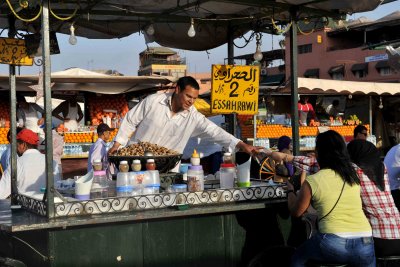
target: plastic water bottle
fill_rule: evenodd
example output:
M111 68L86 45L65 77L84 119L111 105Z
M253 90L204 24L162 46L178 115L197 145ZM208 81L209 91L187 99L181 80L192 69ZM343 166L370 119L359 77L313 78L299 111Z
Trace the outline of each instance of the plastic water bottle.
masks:
M102 170L103 171L94 171L93 181L90 193L90 198L93 199L100 198L104 198L108 197L108 182L106 174L106 171Z

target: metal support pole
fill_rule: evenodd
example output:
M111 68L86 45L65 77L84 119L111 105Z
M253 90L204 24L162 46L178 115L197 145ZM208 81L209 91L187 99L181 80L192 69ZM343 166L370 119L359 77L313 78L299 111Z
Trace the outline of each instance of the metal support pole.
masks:
M10 160L11 174L11 205L15 205L19 203L17 203L17 192L18 194L17 185L17 154L16 133L16 129L17 125L16 118L16 74L16 69L15 65L9 65L9 79L10 91L9 95L10 107L10 116L11 146L11 156ZM9 15L8 19L9 25L8 37L13 38L15 34L15 18L13 15Z
M43 83L44 101L45 117L46 155L46 176L47 180L46 191L46 200L47 198L46 212L47 218L53 218L55 214L54 199L53 155L52 120L51 88L50 84L51 82L51 71L50 54L49 19L49 1L43 1L42 18L42 39L43 45L42 49L43 61Z
M369 116L370 132L371 136L373 133L373 127L372 129L373 124L372 109L372 97L370 94L369 99Z
M298 83L297 62L298 64L297 57L298 53L297 42L297 8L293 7L290 11L291 17L291 23L292 21L290 32L290 72L291 98L292 112L291 116L292 118L291 122L292 128L292 132L293 154L298 156L300 151L299 142L299 126L298 105L297 107L298 99Z
M234 54L234 49L233 40L234 42L233 33L233 29L231 25L229 23L228 28L228 42L227 46L228 50L228 63L229 65L233 65L234 63L234 58L233 60ZM236 137L237 137L236 125L237 125L237 118L236 114L231 114L225 117L228 121L229 128L228 131L233 135Z

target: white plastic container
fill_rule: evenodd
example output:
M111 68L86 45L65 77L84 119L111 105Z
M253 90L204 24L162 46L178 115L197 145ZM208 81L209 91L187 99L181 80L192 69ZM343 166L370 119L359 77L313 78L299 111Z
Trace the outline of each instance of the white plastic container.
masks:
M160 184L160 180L159 171L157 170L152 170L148 171L145 171L149 174L144 176L144 179L142 183L145 185L158 184Z
M236 169L234 164L229 164L225 163L220 165L220 188L224 189L225 188L232 188L234 187L234 183L236 176Z
M201 165L192 165L191 167L190 165L187 173L188 189L189 192L203 191L204 189L204 173Z
M100 198L104 198L108 197L108 180L106 175L106 171L94 171L93 176L93 180L90 192L90 198L93 199Z
M141 193L146 194L155 194L159 193L160 184L145 184L143 188L143 192Z
M126 172L120 172L117 174L116 191L117 196L130 196L132 195L133 187L130 182L130 173Z

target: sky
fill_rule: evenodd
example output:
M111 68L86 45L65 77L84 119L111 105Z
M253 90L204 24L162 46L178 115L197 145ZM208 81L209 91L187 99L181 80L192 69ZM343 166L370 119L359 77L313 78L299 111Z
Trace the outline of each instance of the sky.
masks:
M69 35L57 34L61 54L51 56L51 68L52 72L64 70L72 67L76 67L91 70L108 69L116 70L125 75L136 75L139 67L139 53L146 49L146 45L142 34L135 34L121 39L101 40L91 40L79 37L76 45L70 45L68 41ZM223 45L211 50L199 52L175 49L181 56L185 58L188 66L189 73L201 73L210 72L211 64L224 64L227 54L227 46ZM372 19L378 19L400 9L399 4L399 0L379 7L373 11L355 14L350 16L351 19L356 19L362 16ZM262 50L266 51L279 48L278 42L283 36L275 36L264 34L262 38ZM255 52L255 39L242 49L235 48L234 55L236 56ZM42 67L35 66L17 68L17 74L38 74ZM8 65L0 64L0 74L8 74ZM243 45L244 41L236 38L235 43L238 45ZM152 43L148 46L160 46L155 43ZM2 37L6 37L4 32Z

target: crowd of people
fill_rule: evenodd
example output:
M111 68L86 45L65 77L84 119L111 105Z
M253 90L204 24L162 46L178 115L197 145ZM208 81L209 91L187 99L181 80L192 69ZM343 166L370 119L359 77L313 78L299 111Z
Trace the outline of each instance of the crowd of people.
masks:
M292 228L302 229L293 223L299 217L308 217L311 205L317 216L318 231L310 238L297 243L287 242L297 247L293 256L291 266L304 266L311 261L327 262L357 266L376 266L376 257L382 257L400 255L400 222L399 203L400 159L400 145L396 145L391 149L382 163L379 151L374 144L366 140L368 133L366 126L359 125L354 130L354 139L346 145L343 136L332 130L319 134L316 139L315 154L304 156L294 156L290 153L268 151L269 156L279 163L283 162L307 174L306 178L300 180L300 187L295 185L299 180L293 177L287 184L288 207L292 217ZM294 234L292 230L288 239Z

